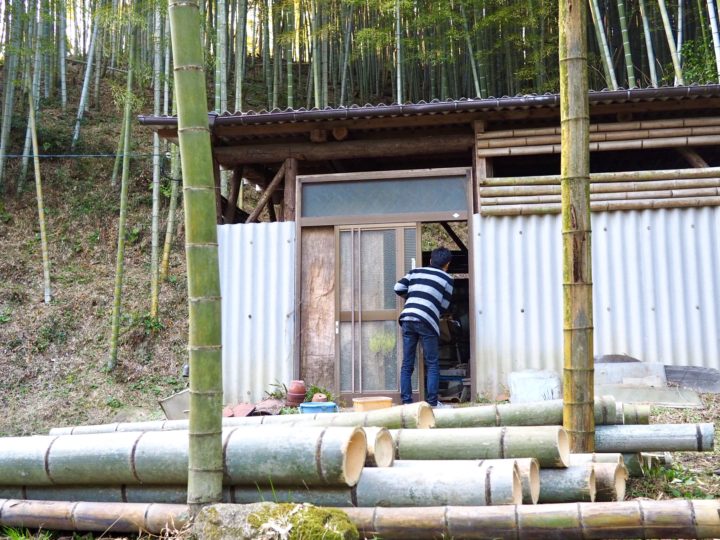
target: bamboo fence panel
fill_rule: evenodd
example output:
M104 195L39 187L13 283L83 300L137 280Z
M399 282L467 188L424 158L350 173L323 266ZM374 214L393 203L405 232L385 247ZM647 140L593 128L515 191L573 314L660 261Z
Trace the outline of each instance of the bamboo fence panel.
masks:
M633 171L615 172L591 173L590 178L591 184L622 182L644 182L649 181L674 180L717 179L720 175L720 167L710 167L706 168L693 168ZM541 175L539 176L507 177L492 177L484 178L481 185L481 189L488 187L541 185L560 185L560 175Z
M479 507L389 508L349 508L344 510L365 537L424 540L439 538L461 538L469 540L510 539L539 540L554 538L569 540L584 540L591 538L720 538L720 500L683 500L651 501L643 500L605 503L569 503L538 505Z

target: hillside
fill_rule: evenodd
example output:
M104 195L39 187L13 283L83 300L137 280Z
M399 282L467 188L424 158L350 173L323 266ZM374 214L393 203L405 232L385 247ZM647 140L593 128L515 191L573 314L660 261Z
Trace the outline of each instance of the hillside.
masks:
M0 435L21 435L44 432L52 426L76 423L92 423L156 417L162 414L156 401L186 386L180 370L187 359L186 346L187 320L183 225L182 210L176 217L177 232L170 261L169 279L161 288L159 325L148 318L150 300L151 132L134 123L132 135L138 157L131 164L119 362L115 371L106 372L115 274L120 187L111 187L112 157L47 158L41 162L53 296L50 306L43 303L43 276L32 162L24 190L17 195L5 195L0 221L0 349L0 404L6 412L0 420ZM84 122L76 154L115 154L121 114L105 84L100 103L92 107ZM78 86L71 85L68 111L63 114L55 102L44 104L38 120L41 154L67 153L76 112ZM11 153L20 154L24 135L24 115L18 109L13 122ZM7 177L12 184L20 173L21 158L9 159ZM163 189L161 240L164 236L169 189ZM143 99L141 106L145 111L151 99Z

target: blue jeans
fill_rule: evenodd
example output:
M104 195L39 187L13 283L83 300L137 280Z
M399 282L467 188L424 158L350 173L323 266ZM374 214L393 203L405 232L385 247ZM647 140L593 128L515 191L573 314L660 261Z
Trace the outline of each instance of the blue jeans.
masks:
M412 384L411 379L414 369L418 342L422 341L427 386L426 391L426 400L430 405L435 406L438 400L439 374L438 347L439 337L431 326L422 321L404 321L401 323L403 342L403 357L400 382L401 398L403 404L412 403Z

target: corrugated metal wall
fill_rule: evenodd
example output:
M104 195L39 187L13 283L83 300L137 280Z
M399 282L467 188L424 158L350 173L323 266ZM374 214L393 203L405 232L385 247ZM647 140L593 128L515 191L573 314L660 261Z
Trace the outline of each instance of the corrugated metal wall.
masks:
M225 403L262 400L271 384L278 382L288 383L292 379L295 324L294 300L295 296L296 239L294 222L227 225L218 226L218 232L222 303L223 384Z
M595 354L627 354L648 362L720 368L720 207L592 213ZM478 393L495 394L507 385L507 374L524 368L562 370L562 276L560 216L481 217L474 215L474 304L476 319L476 368Z

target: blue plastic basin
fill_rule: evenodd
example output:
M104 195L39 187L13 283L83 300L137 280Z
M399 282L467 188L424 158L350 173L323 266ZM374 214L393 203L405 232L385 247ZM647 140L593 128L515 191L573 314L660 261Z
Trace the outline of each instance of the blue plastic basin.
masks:
M300 412L304 414L327 413L333 413L339 411L338 406L333 402L306 402L299 405Z

